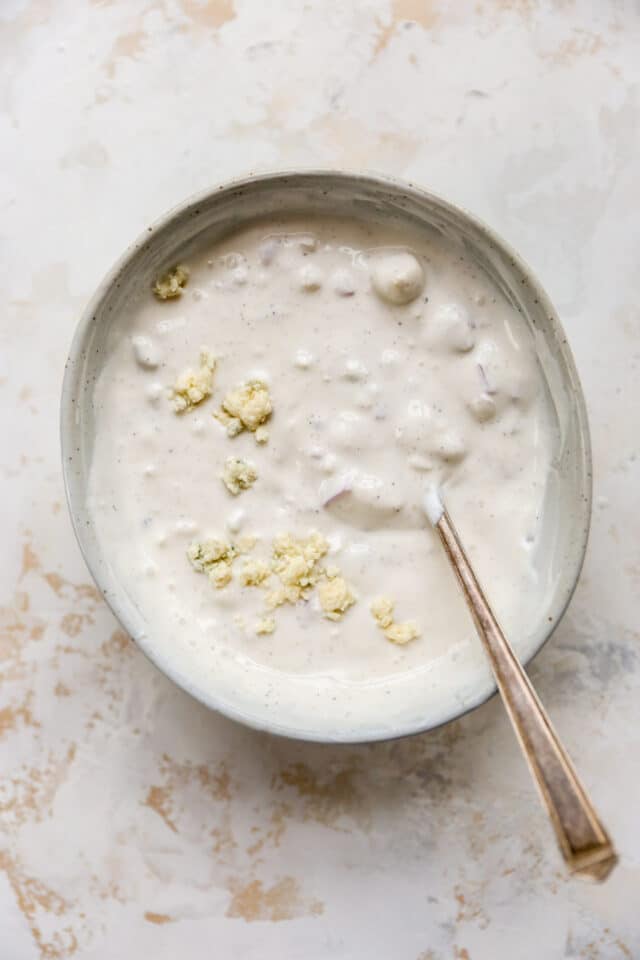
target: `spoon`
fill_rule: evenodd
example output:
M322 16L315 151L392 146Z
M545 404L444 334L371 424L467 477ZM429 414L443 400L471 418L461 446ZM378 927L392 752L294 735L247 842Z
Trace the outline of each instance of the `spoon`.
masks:
M423 505L428 518L439 536L463 593L488 657L503 701L551 821L563 857L570 871L580 876L597 881L605 880L617 863L617 856L610 838L598 817L529 679L498 623L473 570L437 488L432 486L425 493Z

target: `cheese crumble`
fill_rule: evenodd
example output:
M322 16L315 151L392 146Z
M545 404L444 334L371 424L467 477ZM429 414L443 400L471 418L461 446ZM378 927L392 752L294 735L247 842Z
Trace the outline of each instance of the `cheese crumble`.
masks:
M231 544L217 538L213 538L202 542L195 542L188 548L187 555L189 560L196 571L206 574L213 585L219 589L227 585L232 579L232 564L238 553L237 549Z
M385 595L373 600L370 606L371 612L377 624L383 631L385 636L389 641L398 645L404 645L417 638L421 635L420 631L415 621L408 621L401 623L395 622L393 614L395 605L394 601Z
M271 575L271 568L266 562L255 559L248 559L243 566L240 576L241 583L245 586L261 586Z
M232 457L228 457L225 462L222 479L226 487L232 495L237 496L241 492L250 488L257 479L257 473L253 464L238 458Z
M323 567L319 564L329 551L329 543L319 532L312 532L306 537L298 538L288 533L279 534L273 541L270 556L267 560L247 555L238 578L243 587L270 587L269 580L275 576L279 582L265 594L265 601L268 609L307 600L312 590L316 587L319 604L324 616L329 620L338 621L356 601L352 588L342 576L339 568L334 566ZM187 556L196 571L206 573L215 587L221 588L232 580L232 564L239 555L250 554L257 542L256 537L243 537L233 545L217 538L191 544ZM275 629L275 621L268 617L260 623L274 623L271 628L255 632L272 633Z
M318 584L317 591L319 600L325 617L334 621L340 620L346 612L355 602L355 597L348 583L340 575L335 575Z
M280 586L267 595L267 604L273 608L288 603L295 604L299 599L304 599L322 576L319 561L327 554L329 547L327 540L319 533L313 532L307 539L299 539L287 534L281 534L274 539L273 548L272 570L280 580Z
M256 434L256 441L264 444L268 438L268 433L262 425L270 418L273 408L268 386L263 381L255 379L248 381L227 393L222 402L222 408L216 415L220 422L225 426L230 437L234 437L246 429Z
M164 300L180 297L189 279L189 271L184 265L178 265L156 280L153 287L153 291L157 299Z
M216 367L216 360L214 356L208 349L203 347L200 353L200 365L199 369L187 368L179 375L169 394L169 398L176 413L188 412L205 399L211 395L213 387L213 377Z

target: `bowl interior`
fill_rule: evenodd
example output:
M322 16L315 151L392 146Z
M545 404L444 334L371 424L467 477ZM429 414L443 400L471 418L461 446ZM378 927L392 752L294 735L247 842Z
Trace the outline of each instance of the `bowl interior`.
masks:
M467 711L487 698L495 689L488 667L460 673L459 690L443 689L428 672L407 679L407 695L418 685L424 693L418 698L419 708L382 719L377 726L350 724L330 730L314 726L314 716L285 709L275 715L258 702L246 699L238 687L201 685L162 661L147 633L142 615L129 598L98 542L87 508L87 489L95 429L94 385L102 369L116 325L135 298L142 284L147 288L159 270L259 217L295 215L335 215L435 229L458 245L483 268L519 312L531 330L557 422L559 440L546 495L540 575L546 579L546 608L525 638L519 638L518 653L525 662L540 648L560 619L575 587L585 552L591 511L591 472L588 429L581 388L562 328L547 298L523 262L485 226L443 200L411 186L375 177L323 172L260 176L226 186L189 202L169 214L134 244L104 280L78 325L66 369L62 401L63 466L69 506L79 543L94 579L125 628L157 666L204 703L250 725L299 738L339 741L366 741L407 734L434 727Z

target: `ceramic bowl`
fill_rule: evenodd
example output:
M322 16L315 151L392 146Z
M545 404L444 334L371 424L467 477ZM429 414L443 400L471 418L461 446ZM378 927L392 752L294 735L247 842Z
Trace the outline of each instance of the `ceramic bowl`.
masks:
M514 252L485 225L452 204L410 184L379 177L342 172L312 171L254 176L219 187L174 209L140 237L106 276L78 324L66 368L62 396L61 425L64 475L69 508L77 537L89 569L115 615L147 656L179 685L208 706L251 726L296 738L337 742L362 742L401 736L433 728L480 704L496 691L488 667L459 672L459 684L430 683L428 672L406 678L407 696L411 692L413 707L398 715L381 717L377 721L345 719L328 728L322 720L322 710L265 709L263 701L234 692L224 681L202 683L195 670L179 671L157 651L140 611L134 606L98 541L87 506L87 490L94 435L93 387L100 372L115 319L124 316L135 289L150 282L159 269L259 217L330 214L434 229L461 245L491 277L530 327L558 425L559 442L546 496L542 554L547 588L537 622L521 637L511 639L525 663L541 648L563 615L578 579L586 548L591 510L591 461L587 419L581 387L563 329L552 306L532 272Z

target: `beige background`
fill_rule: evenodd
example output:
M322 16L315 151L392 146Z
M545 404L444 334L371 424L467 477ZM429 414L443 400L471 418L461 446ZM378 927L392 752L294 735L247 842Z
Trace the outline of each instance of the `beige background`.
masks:
M382 0L115 0L3 0L0 4L0 280L1 554L0 569L0 960L232 958L448 960L623 960L640 956L640 751L638 366L640 359L639 204L640 10L634 2ZM58 399L65 355L78 314L102 275L131 239L170 205L219 180L254 170L301 164L367 167L405 176L467 206L496 228L528 258L555 301L572 341L590 407L595 455L596 508L586 569L569 614L532 668L535 681L621 849L621 865L604 888L567 880L500 705L494 701L444 730L398 743L343 749L301 745L253 733L207 712L166 681L127 641L91 584L73 537L63 502L57 435Z

